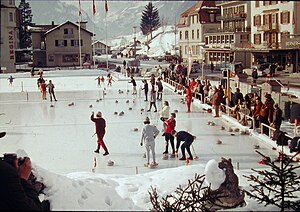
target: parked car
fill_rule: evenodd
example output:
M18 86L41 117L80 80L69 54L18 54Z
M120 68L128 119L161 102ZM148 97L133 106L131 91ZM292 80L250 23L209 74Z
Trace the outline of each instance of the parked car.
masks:
M191 73L196 73L200 72L201 68L199 63L194 63L192 64Z
M266 72L259 70L258 70L256 66L252 66L251 68L243 69L243 73L247 74L248 76L252 76L252 73L254 69L257 69L258 77L265 77L266 76Z
M137 55L136 59L142 60L146 61L144 60L149 60L149 57L147 55L141 54L142 55Z
M147 69L143 69L141 72L141 76L144 77L151 77L152 73L156 78L157 76L158 78L159 74L158 68L145 68Z
M107 68L107 63L105 62L98 62L98 63L97 67L100 68L105 68L103 69ZM108 68L111 69L116 69L116 65L112 63L108 63Z

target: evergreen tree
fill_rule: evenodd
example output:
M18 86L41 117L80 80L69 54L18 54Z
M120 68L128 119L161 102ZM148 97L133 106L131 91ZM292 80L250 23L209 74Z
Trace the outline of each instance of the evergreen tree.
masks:
M24 0L21 0L19 7L18 6L20 13L20 28L19 32L20 46L21 49L30 47L32 46L32 42L30 33L27 31L27 27L32 25L32 11L29 3Z
M256 184L250 184L251 188L251 191L245 191L248 196L255 199L260 203L264 203L265 206L270 205L274 205L278 207L283 211L286 209L290 209L298 211L300 210L300 201L297 201L299 197L297 195L300 189L300 177L295 171L300 168L299 164L295 166L292 165L293 159L297 154L294 157L290 158L284 154L280 154L281 161L279 166L274 162L269 161L271 160L265 160L265 164L271 168L264 170L259 170L251 169L260 175L258 176L251 175L249 176L245 176L250 182L254 182ZM269 158L257 151L256 152L261 155L266 159Z
M160 27L160 21L159 16L158 9L153 6L151 2L149 2L147 6L146 4L144 11L142 13L140 28L144 36L145 35L151 35L151 40L152 38L152 32Z

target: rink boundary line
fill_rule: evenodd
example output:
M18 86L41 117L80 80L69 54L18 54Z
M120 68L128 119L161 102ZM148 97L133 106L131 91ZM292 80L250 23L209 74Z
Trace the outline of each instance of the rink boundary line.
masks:
M4 122L4 125L0 126L0 129L4 129L24 127L30 128L31 127L48 127L52 126L53 127L68 126L72 126L76 125L81 126L85 126L93 124L94 123L90 122L88 123L68 123L50 124L31 125L26 124L22 125L5 124ZM143 124L143 122L144 118L139 119L141 120L125 121L127 122L121 121L122 125L123 123L128 124L132 123L133 124ZM200 117L190 118L186 117L188 118L180 118L175 120L186 120L184 119L194 120L207 119L207 117ZM108 124L114 124L112 125L119 124L120 124L120 121L116 120L117 121L107 121ZM159 119L152 119L153 121L151 122L155 122ZM157 126L160 126L158 123ZM156 124L152 124L155 125L156 127Z

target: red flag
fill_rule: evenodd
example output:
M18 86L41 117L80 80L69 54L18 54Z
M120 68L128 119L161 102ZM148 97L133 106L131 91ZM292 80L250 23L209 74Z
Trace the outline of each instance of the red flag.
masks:
M108 7L107 0L105 0L105 8L106 14L108 11Z
M81 7L80 0L78 0L78 5L79 15L80 17L82 13L81 12Z
M93 15L97 14L96 13L96 11L95 0L93 0Z

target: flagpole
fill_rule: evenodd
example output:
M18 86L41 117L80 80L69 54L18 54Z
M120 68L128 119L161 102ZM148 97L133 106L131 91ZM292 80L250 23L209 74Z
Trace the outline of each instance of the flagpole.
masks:
M96 57L95 52L95 17L94 17L93 32L93 66L95 70L95 55Z
M106 36L106 67L108 73L108 53L107 44L108 46L107 39L107 12L106 10L105 17L105 22Z
M78 13L78 17L79 15L78 20L78 34L79 42L78 40L79 52L79 62L80 70L82 65L81 56L81 31L80 33L81 25L81 7L80 0L78 0L78 11L79 9Z
M96 8L95 1L93 0L92 5L93 19L93 23L94 21L93 26L93 66L95 70L95 55L96 57L95 50L95 40L96 42L95 35L95 20Z

